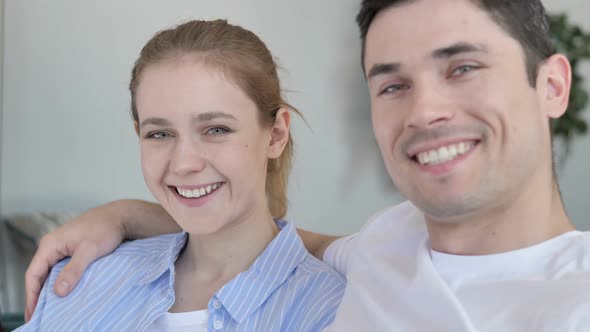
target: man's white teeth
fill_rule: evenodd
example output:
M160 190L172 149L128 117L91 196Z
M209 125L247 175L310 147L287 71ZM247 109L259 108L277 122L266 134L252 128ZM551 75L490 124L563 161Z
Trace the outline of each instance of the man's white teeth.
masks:
M424 152L418 154L417 157L419 163L423 165L434 165L438 164L452 160L465 153L469 151L473 148L474 144L473 142L461 142L461 143L444 146L437 149Z
M191 190L185 189L176 188L177 193L181 196L185 197L186 198L198 198L205 195L209 194L219 188L222 185L219 183L215 183L215 184L204 187Z

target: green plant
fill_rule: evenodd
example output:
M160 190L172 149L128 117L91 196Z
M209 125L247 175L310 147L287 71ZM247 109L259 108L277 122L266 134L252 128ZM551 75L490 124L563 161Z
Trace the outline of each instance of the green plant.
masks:
M566 14L549 15L550 23L550 29L556 51L567 56L570 61L572 69L572 83L571 90L567 112L560 118L552 121L551 126L553 137L559 140L563 149L562 154L562 158L566 158L570 151L571 143L575 136L586 134L588 126L582 114L589 100L588 92L584 88L584 82L582 76L580 75L578 66L582 61L590 59L590 33L585 32L577 25L569 21Z

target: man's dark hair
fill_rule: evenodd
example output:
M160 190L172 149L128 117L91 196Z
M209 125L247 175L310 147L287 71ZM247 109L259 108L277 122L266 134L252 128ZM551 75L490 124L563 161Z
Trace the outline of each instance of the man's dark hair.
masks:
M554 53L550 36L548 19L543 5L540 0L469 0L474 4L487 12L491 18L520 44L524 51L527 74L530 85L535 88L538 65ZM363 0L356 18L360 30L362 45L362 66L364 72L365 49L367 32L375 17L383 10L392 6L417 0Z

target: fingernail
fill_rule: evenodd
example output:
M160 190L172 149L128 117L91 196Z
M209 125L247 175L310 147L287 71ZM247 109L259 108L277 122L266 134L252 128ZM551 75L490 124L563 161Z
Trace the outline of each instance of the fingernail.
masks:
M58 292L63 295L64 294L68 292L69 288L69 284L67 282L63 281L58 284Z

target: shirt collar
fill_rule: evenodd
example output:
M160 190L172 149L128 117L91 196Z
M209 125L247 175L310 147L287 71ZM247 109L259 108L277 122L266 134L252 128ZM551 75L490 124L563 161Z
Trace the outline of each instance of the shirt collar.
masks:
M259 308L280 285L284 283L296 268L306 257L308 253L293 224L280 220L275 220L276 224L280 229L279 233L246 271L242 272L219 290L215 295L235 321L241 323L251 314ZM144 265L149 270L138 281L138 285L143 285L153 282L169 270L174 270L174 264L181 250L185 247L188 237L186 232L171 234L156 238L162 240L153 246L162 248L162 254L149 259L154 263ZM170 282L173 288L172 275Z
M254 262L249 269L239 274L217 292L216 296L233 319L241 323L251 314L259 308L279 286L283 284L301 262L305 259L307 252L293 225L284 221L276 220L277 225L281 230L262 253Z
M151 239L147 239L154 241L153 248L157 251L161 248L161 254L149 257L149 260L153 263L144 265L148 270L137 282L138 285L144 285L153 282L170 269L173 269L176 260L181 251L185 246L188 239L188 234L183 231L183 232L161 236ZM151 248L150 253L155 251Z

